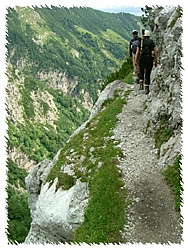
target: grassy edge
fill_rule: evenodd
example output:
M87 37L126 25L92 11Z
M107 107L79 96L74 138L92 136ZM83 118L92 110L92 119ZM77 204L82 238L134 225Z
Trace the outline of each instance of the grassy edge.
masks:
M180 210L182 203L182 194L183 190L181 174L181 155L177 156L177 157L172 165L168 165L166 169L163 173L164 176L171 190L174 195L175 199L175 209L179 211L181 211Z
M154 134L155 144L155 146L158 150L158 158L160 155L160 149L163 143L167 142L174 134L174 132L170 125L169 121L169 117L165 114L158 116L158 127Z
M89 244L94 243L121 243L123 240L120 233L126 223L125 213L126 201L126 191L123 186L121 172L118 168L118 156L122 158L122 152L116 145L111 137L113 135L112 130L114 128L117 121L117 114L121 112L123 105L126 104L126 98L131 91L127 91L123 98L121 93L115 95L114 99L109 100L104 104L103 109L95 118L93 118L86 128L77 135L73 137L63 150L61 152L58 161L51 171L47 178L47 182L52 182L58 176L58 188L63 187L67 184L66 176L61 177L62 173L60 173L61 166L65 164L69 164L74 162L74 171L76 176L79 169L78 163L78 158L82 156L85 157L81 164L82 168L85 168L85 172L78 176L81 181L87 181L90 192L90 199L84 215L85 219L81 226L75 231L73 242L75 243L84 242ZM67 159L71 152L74 152L74 156L71 161ZM87 140L83 140L84 135L86 132L88 136ZM90 148L94 146L94 150L91 154ZM72 184L68 185L68 188L75 183L71 180ZM95 159L94 163L90 160ZM99 166L102 161L102 166Z

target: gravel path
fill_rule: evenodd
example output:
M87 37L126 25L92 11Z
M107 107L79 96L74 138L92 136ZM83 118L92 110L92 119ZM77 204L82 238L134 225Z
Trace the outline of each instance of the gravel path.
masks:
M175 211L175 203L172 195L161 173L161 166L158 164L157 151L154 145L154 140L155 139L144 133L148 120L147 111L144 111L144 103L147 97L143 91L138 90L139 87L137 83L130 95L127 103L124 107L122 111L118 116L119 120L114 131L115 139L122 141L119 146L122 149L124 157L120 161L120 168L122 171L126 189L128 190L128 197L131 202L127 209L126 214L128 222L122 233L124 239L130 243L155 243L159 244L176 243L181 243L182 228L180 223L181 219L179 213Z

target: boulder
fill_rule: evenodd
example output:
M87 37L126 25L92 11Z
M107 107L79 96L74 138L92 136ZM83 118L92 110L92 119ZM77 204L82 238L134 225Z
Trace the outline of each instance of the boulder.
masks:
M45 182L46 178L49 173L51 169L56 163L58 159L61 149L57 154L54 158L52 162L45 160L34 167L28 176L27 176L25 181L29 196L28 200L32 221L29 233L25 240L25 243L53 243L57 244L61 242L67 242L71 240L73 232L79 227L84 220L84 211L88 203L89 199L89 193L87 183L82 182L77 179L76 184L67 190L63 190L60 187L56 192L56 186L58 179L56 178L51 186L49 182Z

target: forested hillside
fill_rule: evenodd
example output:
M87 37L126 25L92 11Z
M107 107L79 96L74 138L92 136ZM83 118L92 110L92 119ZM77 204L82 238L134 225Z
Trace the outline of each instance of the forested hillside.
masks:
M111 14L85 7L76 8L54 7L17 7L7 9L7 72L8 79L7 90L7 118L8 128L7 145L8 159L7 163L8 169L8 213L9 223L8 232L10 240L22 242L27 234L30 221L29 212L27 205L27 194L25 190L24 178L34 165L45 159L52 159L58 150L64 146L69 137L88 117L89 113L101 90L107 77L122 65L130 67L130 61L127 61L129 43L132 29L141 29L141 23L140 18L126 13Z
M49 73L49 71L62 72L68 78L72 79L78 78L78 83L73 92L76 96L82 89L87 90L92 98L96 98L96 92L99 87L99 83L110 73L119 66L128 55L128 47L131 36L131 31L136 28L140 30L141 26L139 17L124 13L115 14L103 12L89 8L61 8L52 6L52 8L44 7L43 8L35 7L33 9L18 7L15 9L8 9L8 15L7 19L8 29L8 59L14 67L18 67L19 71L21 70L26 75L30 74L40 79L41 75ZM44 77L46 81L48 77Z
M128 44L131 37L131 30L135 28L139 29L140 23L139 17L124 13L114 14L106 13L88 8L78 8L40 7L28 8L18 7L15 9L9 8L7 16L7 71L9 78L9 82L7 90L8 96L9 132L9 145L13 147L21 146L22 142L26 142L31 144L29 138L23 138L23 129L25 130L24 134L30 133L34 133L32 140L38 139L41 146L41 139L46 142L50 133L51 129L56 130L56 136L52 135L50 139L54 139L58 141L66 141L74 129L85 120L88 115L87 109L90 110L106 77L123 63L128 53ZM30 145L24 145L28 148L21 151L27 151L35 148L34 154L28 152L30 157L40 161L41 159L36 159L36 153L37 148ZM47 125L46 132L40 135L40 123ZM46 157L45 149L40 152L42 157ZM32 124L32 128L24 126ZM52 146L51 142L47 147ZM55 106L51 104L54 102ZM59 134L60 131L64 133Z

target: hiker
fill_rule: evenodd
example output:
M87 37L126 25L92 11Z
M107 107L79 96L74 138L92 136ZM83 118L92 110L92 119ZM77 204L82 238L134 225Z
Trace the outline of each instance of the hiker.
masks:
M138 37L138 31L136 30L134 30L132 31L133 39L131 39L129 48L130 52L130 57L133 62L134 72L134 73L136 77L136 82L139 83L139 68L138 59L137 62L136 66L135 63L136 62L135 59L137 47L140 43L141 42L141 38Z
M152 39L150 39L150 31L146 30L143 30L142 33L142 37L141 42L137 48L135 62L135 67L138 63L137 61L139 57L139 69L140 67L139 77L140 89L143 90L144 86L144 79L145 81L145 93L148 94L149 94L150 77L153 66L153 59L155 63L155 67L157 67L157 53L155 45ZM154 53L154 57L153 55Z

